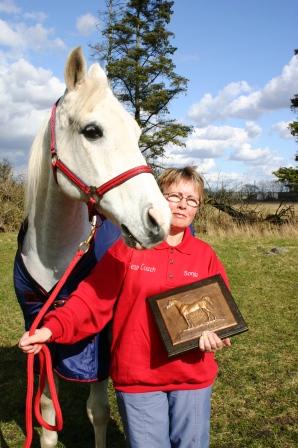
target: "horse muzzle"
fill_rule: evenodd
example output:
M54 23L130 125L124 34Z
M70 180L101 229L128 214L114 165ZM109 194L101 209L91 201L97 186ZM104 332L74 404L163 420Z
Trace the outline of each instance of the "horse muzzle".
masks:
M127 245L131 247L139 249L150 248L164 241L167 235L169 230L168 219L163 219L163 217L159 210L150 206L145 209L142 218L141 226L136 224L137 223L133 223L129 226L125 224L121 224L121 229L123 237Z

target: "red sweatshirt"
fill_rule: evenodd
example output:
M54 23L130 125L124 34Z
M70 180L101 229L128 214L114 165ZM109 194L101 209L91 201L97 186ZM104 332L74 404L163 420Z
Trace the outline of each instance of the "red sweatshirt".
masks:
M204 353L196 349L173 358L169 359L161 340L150 310L146 298L172 288L191 283L216 274L221 274L227 283L227 279L223 268L216 255L209 245L193 237L187 228L183 240L179 245L172 247L165 242L154 248L147 250L138 250L127 247L122 240L117 241L107 252L88 277L82 282L64 306L48 314L44 320L44 325L52 331L55 342L70 344L100 331L113 316L111 368L110 372L115 389L126 392L164 391L201 388L211 386L217 374L217 366L213 353Z

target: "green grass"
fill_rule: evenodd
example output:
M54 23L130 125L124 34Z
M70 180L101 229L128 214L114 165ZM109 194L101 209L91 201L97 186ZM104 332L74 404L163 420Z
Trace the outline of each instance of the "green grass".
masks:
M233 348L221 351L217 356L220 366L220 372L214 388L212 404L212 421L211 448L293 448L297 446L297 347L296 302L297 292L298 238L259 237L238 236L234 238L204 238L213 245L226 267L230 280L233 294L249 327L249 331L233 338ZM20 448L24 439L25 358L15 347L23 329L22 317L12 288L12 267L17 237L13 234L0 234L0 418L1 424L0 447ZM88 393L87 385L75 385L64 382L61 388L61 402L65 423L60 439L59 448L79 447L86 448L93 446L92 430L85 413L85 403ZM110 388L110 400L112 408L112 417L108 433L108 448L124 448L123 435L112 388ZM267 255L273 247L285 248L286 252L276 255ZM39 447L36 433L33 447Z
M210 241L227 268L233 294L248 324L249 332L233 338L233 348L220 353L218 357L220 365L220 375L214 388L212 446L224 448L253 447L287 448L297 446L297 425L295 428L295 413L297 409L297 347L296 343L297 331L295 315L298 286L297 278L298 256L298 240L272 237L251 239L238 237L235 239ZM277 255L267 255L273 247L285 248L287 252Z

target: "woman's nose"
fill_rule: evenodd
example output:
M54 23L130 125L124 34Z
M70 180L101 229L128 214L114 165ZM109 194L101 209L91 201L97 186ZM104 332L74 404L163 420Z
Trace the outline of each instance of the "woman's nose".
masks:
M181 208L185 209L187 207L187 203L186 198L182 198L180 202L178 203L178 207Z

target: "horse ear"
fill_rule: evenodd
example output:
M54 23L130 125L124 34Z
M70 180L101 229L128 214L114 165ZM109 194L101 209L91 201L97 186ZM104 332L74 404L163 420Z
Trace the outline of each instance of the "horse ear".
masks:
M66 86L68 90L73 90L80 81L85 77L86 73L86 65L85 61L81 47L76 47L69 55L66 64L64 73Z
M108 84L108 82L106 74L104 70L102 69L98 63L94 63L96 64L91 65L88 71L88 76L91 78L96 78L100 80L106 84Z

